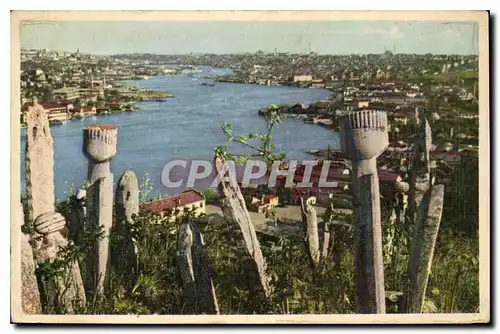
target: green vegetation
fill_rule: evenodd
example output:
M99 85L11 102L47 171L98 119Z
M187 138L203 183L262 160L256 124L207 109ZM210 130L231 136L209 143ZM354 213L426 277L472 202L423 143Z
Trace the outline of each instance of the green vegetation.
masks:
M110 282L104 295L99 298L87 301L86 306L76 311L85 314L185 314L186 303L176 261L180 219L190 219L198 224L203 235L208 262L213 280L221 314L298 314L319 313L328 314L355 314L356 305L353 230L349 216L331 215L328 224L319 227L334 231L330 255L319 269L312 267L303 233L280 239L259 235L263 254L267 263L267 274L270 279L271 295L265 301L257 291L253 270L237 226L232 222L213 223L188 215L175 221L168 220L173 213L167 210L164 216L143 212L133 217L133 222L113 231L110 242L111 249L116 249L125 236L131 236L136 242L138 260L137 273L128 276L110 267ZM478 225L478 195L477 166L466 162L456 168L453 186L446 188L446 201L426 297L426 312L469 313L478 312L479 300ZM389 212L386 208L382 214L384 245L388 244L389 236L394 236L392 257L385 248L384 263L387 313L400 313L400 298L405 290L408 266L411 225L403 223L396 226L389 224ZM276 154L272 139L272 131L283 120L278 114L268 114L266 133L252 133L246 136L236 136L230 123L220 126L230 143L215 150L219 156L241 162L258 155L268 164L285 157L285 153ZM84 260L88 253L90 244L101 236L100 231L90 229L72 237L73 242L61 252L61 259L50 263L42 263L37 272L41 282L47 282L72 261L79 261L83 276L85 272ZM229 152L231 142L247 147L256 153L240 157ZM140 188L140 202L148 201L152 186L146 174ZM57 210L70 219L72 198L58 204ZM65 313L49 299L44 299L44 313ZM51 287L41 283L46 296L50 296ZM208 201L215 198L215 192L205 191ZM334 220L345 220L345 225L335 225Z
M205 248L211 270L214 274L214 282L221 314L245 314L264 313L281 314L288 312L292 314L315 313L333 314L338 313L355 313L355 303L353 229L344 226L336 237L334 245L335 250L319 275L310 265L306 246L302 235L276 240L260 234L261 247L268 265L267 271L273 288L269 302L263 302L254 291L255 285L247 264L249 260L243 245L239 240L239 231L235 225L227 223L221 225L199 223L206 244ZM118 242L125 233L131 233L136 240L139 262L137 277L129 277L111 270L111 283L102 299L87 301L87 306L77 312L85 314L183 314L184 304L182 285L178 273L176 258L179 221L167 222L168 213L163 219L158 214L141 213L134 217L134 222L121 232L115 231L110 245ZM436 312L476 312L479 304L478 280L478 247L477 238L461 234L444 224L440 232L427 294L428 302L435 305ZM402 278L407 270L408 252L407 241L402 230L398 235L396 257L386 260L385 267L388 312L398 312L398 291L402 291L406 283ZM62 260L43 264L38 271L44 282L61 270L72 259L78 259L84 276L85 272L84 261L90 242L99 236L98 231L86 231L80 236L75 238L76 242L62 252ZM51 314L65 312L45 300L44 312ZM62 203L58 209L68 216L69 210L62 209L66 203ZM384 223L384 236L388 231L388 226Z

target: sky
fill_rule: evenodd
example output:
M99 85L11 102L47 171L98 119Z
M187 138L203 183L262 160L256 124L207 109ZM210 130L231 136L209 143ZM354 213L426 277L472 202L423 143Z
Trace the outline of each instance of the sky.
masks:
M352 21L289 21L285 22L259 21L196 21L190 22L140 21L100 22L78 21L47 21L45 22L22 22L21 27L21 47L37 49L44 48L61 51L73 51L101 55L128 53L184 54L191 53L238 53L263 51L274 52L306 53L310 50L322 54L356 54L383 53L386 49L398 53L477 54L477 24L473 22L435 22Z

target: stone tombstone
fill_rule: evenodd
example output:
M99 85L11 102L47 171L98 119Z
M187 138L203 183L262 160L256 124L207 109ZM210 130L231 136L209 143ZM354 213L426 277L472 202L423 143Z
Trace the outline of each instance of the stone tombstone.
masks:
M423 124L423 128L421 134L420 142L421 150L421 154L423 155L422 160L423 164L429 168L430 162L430 153L432 145L432 130L428 121L426 118Z
M129 227L133 222L132 216L139 213L139 193L138 180L134 171L126 171L120 178L117 185L115 196L116 226L113 227L115 232L117 233L111 255L112 266L121 273L125 273L133 276L137 275L137 257L135 243L130 234Z
M61 214L55 212L54 198L53 167L53 144L47 116L43 108L35 102L29 107L27 115L26 148L26 188L27 192L29 221L33 224L36 235L36 243L34 257L38 263L59 260L59 251L68 245L67 240L59 233L67 225ZM69 267L58 274L54 284L58 292L54 297L56 303L66 308L67 312L71 313L75 302L85 304L85 297L78 264L74 262L67 262Z
M341 143L342 151L352 159L354 202L354 216L356 223L356 233L355 242L356 254L355 259L356 275L357 305L358 313L385 313L385 296L381 220L379 183L376 159L388 147L388 128L386 112L377 110L361 110L342 115L340 122L342 127L341 136Z
M33 250L30 241L30 236L21 231L21 226L24 225L24 218L23 207L21 203L19 210L21 214L20 224L19 225L19 230L21 237L21 297L22 311L26 314L38 314L41 312L40 301L40 295L37 280L35 273L35 264L33 256Z
M301 197L301 205L302 219L306 229L307 243L309 250L309 254L312 262L315 267L319 266L320 256L320 244L319 239L317 218L316 211L313 205L314 199L313 197L309 197L309 198L305 200Z
M409 313L421 313L423 309L428 280L431 270L432 262L443 209L444 193L444 185L437 185L431 187L425 194L419 206L412 239L408 271L409 285L403 304L403 309Z
M409 207L408 214L409 220L414 224L416 224L418 208L423 198L425 193L429 190L433 183L433 179L431 174L433 162L430 159L430 152L432 144L432 131L428 122L424 118L424 121L420 127L419 134L416 138L414 145L413 157L411 162L410 179L410 188L408 194Z
M50 296L46 293L47 298L54 298L55 303L65 308L66 313L73 313L75 307L83 307L86 301L85 292L79 267L77 262L67 262L58 274L54 277L55 294ZM52 262L57 259L59 251L68 245L68 241L62 236L60 232L66 225L64 217L59 213L53 212L46 212L38 216L34 222L34 227L36 232L43 237L43 242L37 247L37 258L41 261L48 261Z
M267 298L270 294L269 280L266 273L266 264L255 229L246 206L244 198L238 185L234 182L227 164L222 158L216 156L214 160L214 164L221 182L218 186L221 202L221 208L225 218L237 223L242 233L244 242L249 256L253 259L253 264L257 272L260 286Z
M180 226L179 231L177 260L180 273L183 282L186 305L186 311L190 313L199 314L199 313L218 314L218 306L212 279L210 278L208 263L204 251L204 241L199 229L195 222L185 219Z
M83 129L83 153L87 158L89 163L88 168L88 178L89 186L87 190L87 220L89 228L101 232L101 238L94 246L92 251L87 258L86 282L88 294L101 294L104 290L107 268L109 261L109 234L112 226L113 208L113 175L110 170L110 162L116 153L117 139L117 128L112 125L95 125Z
M55 199L54 195L53 150L53 142L46 113L42 106L36 103L28 108L27 117L26 142L26 187L28 202L28 220L32 222L42 213L47 212L54 211L54 205Z

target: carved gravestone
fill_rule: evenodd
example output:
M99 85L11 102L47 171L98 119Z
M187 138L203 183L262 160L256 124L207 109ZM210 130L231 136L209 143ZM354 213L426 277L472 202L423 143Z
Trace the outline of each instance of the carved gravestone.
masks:
M411 244L411 248L408 272L409 286L403 302L403 310L409 313L421 313L423 309L428 280L431 270L432 262L442 214L444 195L444 185L436 185L426 192L419 206L417 219Z
M53 167L53 155L52 138L49 127L49 123L44 109L36 103L29 108L27 115L26 148L26 183L28 202L28 215L33 222L35 231L37 235L34 255L38 263L53 262L60 259L58 254L69 242L59 233L66 225L64 218L59 214L55 212L54 200ZM57 274L50 278L57 292L53 297L58 305L65 308L66 312L71 313L76 303L83 305L85 301L85 295L78 265L76 262L69 261Z
M53 168L53 140L50 132L48 119L45 111L41 105L36 103L29 107L27 114L26 145L26 187L28 199L28 213L29 221L34 221L41 213L54 211L54 186L53 181L54 177Z
M388 147L388 128L386 112L375 110L364 110L349 113L342 116L341 121L342 126L341 137L342 151L346 153L352 161L354 199L354 210L353 214L356 221L355 255L357 303L358 313L385 313L385 296L381 220L379 180L376 159Z
M186 306L186 312L194 314L204 313L211 314L218 314L218 306L212 279L209 273L208 263L203 249L204 245L203 238L197 225L192 221L186 219L181 225L179 230L178 249L177 261L183 283Z
M313 198L309 198L305 200L301 197L301 206L302 218L303 222L306 226L306 233L307 243L309 250L309 254L313 264L316 268L318 266L320 259L320 252L319 239L317 218L316 211L313 206Z
M79 267L77 261L71 261L62 264L62 266L51 278L55 290L45 294L47 298L54 299L49 302L62 308L65 313L73 313L75 308L80 308L84 306L86 301L85 292ZM61 235L60 231L65 227L66 223L63 216L56 212L47 212L38 216L34 223L35 231L44 238L37 250L37 257L41 262L46 261L52 262L58 259L60 250L68 246L68 241Z
M113 175L110 170L110 162L112 158L116 153L117 137L117 127L110 125L101 125L99 126L93 126L83 129L83 153L87 158L89 163L88 168L88 180L89 184L86 201L87 207L87 216L88 228L100 234L100 238L93 246L93 248L87 258L86 279L85 279L87 291L90 295L103 294L106 279L107 267L109 263L109 236L112 225L113 207Z
M121 274L125 274L133 280L136 276L138 271L138 267L135 243L131 235L130 228L133 223L133 215L138 214L139 210L139 194L138 181L135 173L131 171L126 171L120 178L117 185L115 198L116 223L113 227L113 242L111 252L111 262L115 271Z
M221 207L224 217L238 224L243 236L244 241L248 254L252 259L258 275L260 286L267 298L270 294L270 290L268 280L266 273L266 265L257 235L246 206L244 198L238 185L232 182L230 171L222 158L215 157L215 164L218 175L221 181L218 186L221 200Z

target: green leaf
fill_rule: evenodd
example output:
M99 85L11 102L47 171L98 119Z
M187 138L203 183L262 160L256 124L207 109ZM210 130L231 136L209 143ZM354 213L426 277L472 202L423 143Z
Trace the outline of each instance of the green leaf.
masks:
M431 294L435 296L438 296L440 294L440 290L436 287L433 287L431 290Z

